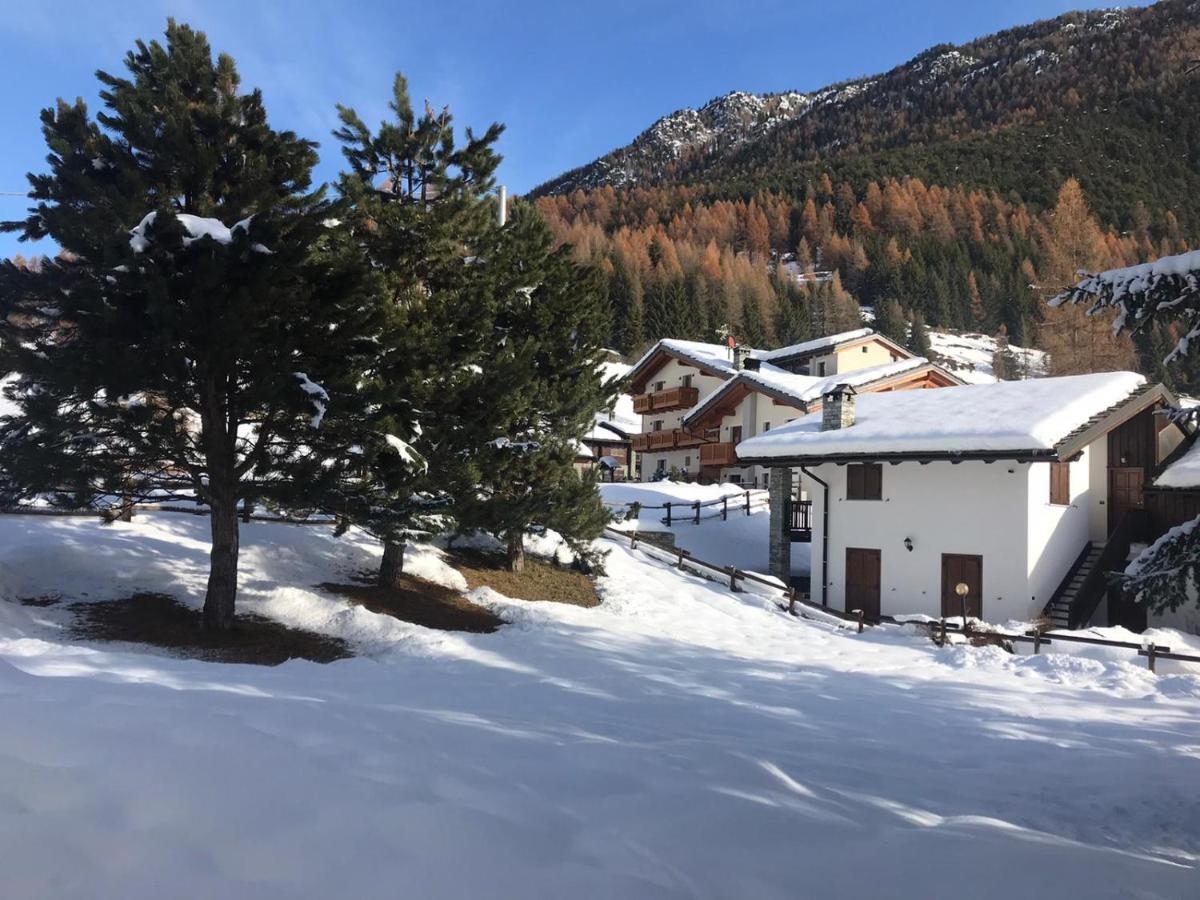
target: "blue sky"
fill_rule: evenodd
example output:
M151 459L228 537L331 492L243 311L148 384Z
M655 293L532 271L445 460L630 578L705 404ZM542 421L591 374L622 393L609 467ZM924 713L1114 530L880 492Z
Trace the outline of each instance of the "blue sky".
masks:
M98 67L117 72L134 39L160 37L168 15L206 31L214 48L234 55L246 85L262 88L272 121L322 143L318 179L331 180L342 159L328 134L335 125L335 103L352 105L372 124L383 115L394 71L406 73L416 103L427 97L436 108L448 104L460 125L506 124L500 180L517 193L627 142L659 116L736 89L758 92L814 89L835 81L885 70L940 42L957 42L1080 7L1080 0L1010 0L1000 3L953 0L792 0L628 0L406 3L401 0L239 0L86 0L60 0L55 3L27 4L0 19L0 185L0 193L25 190L24 172L45 168L37 113L57 98L82 96L95 108ZM0 196L0 218L20 218L25 207L23 198ZM2 235L0 255L18 251L14 236Z

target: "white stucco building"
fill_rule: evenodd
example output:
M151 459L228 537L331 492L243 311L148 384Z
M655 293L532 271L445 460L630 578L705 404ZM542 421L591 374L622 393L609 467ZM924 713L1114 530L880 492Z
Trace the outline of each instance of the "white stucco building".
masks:
M803 490L811 499L812 599L840 610L862 609L868 616L912 614L956 616L961 609L955 587L968 585L968 614L991 622L1028 621L1045 613L1061 626L1108 614L1103 567L1123 568L1130 545L1144 532L1144 491L1158 466L1183 438L1182 429L1154 413L1175 399L1135 373L1109 373L857 396L848 388L826 394L822 415L810 415L737 445L738 461L772 469L772 573L788 572L790 507Z

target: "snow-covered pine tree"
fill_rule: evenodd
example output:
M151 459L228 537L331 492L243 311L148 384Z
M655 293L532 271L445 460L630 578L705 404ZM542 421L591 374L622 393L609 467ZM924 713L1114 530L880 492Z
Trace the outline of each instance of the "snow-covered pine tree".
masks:
M1200 249L1163 258L1153 262L1087 275L1076 286L1051 299L1051 305L1087 304L1089 315L1115 309L1114 332L1141 332L1157 326L1174 326L1179 337L1164 359L1164 365L1177 365L1197 359L1200 340ZM1175 609L1186 603L1200 603L1200 517L1169 531L1131 563L1125 574L1125 589L1153 609ZM1198 413L1195 409L1175 411L1177 419L1195 419Z
M0 455L22 494L50 494L66 504L97 504L112 496L126 499L194 496L210 508L212 545L204 615L205 626L227 630L234 620L239 542L238 502L271 496L283 462L304 451L327 409L328 390L354 377L341 366L370 296L364 268L345 258L333 272L312 252L328 239L331 208L321 190L310 192L310 175L317 158L313 143L270 127L259 91L243 92L233 59L223 54L215 62L204 34L170 21L165 44L139 42L125 60L128 79L99 72L105 109L93 120L82 101L62 102L41 114L51 172L30 177L34 206L25 220L3 224L26 239L50 238L63 252L34 271L6 263L0 268L0 324L4 362L20 374L14 391L23 413L0 431Z
M516 572L524 567L523 537L534 524L558 531L577 552L586 556L586 544L599 535L610 517L599 498L592 477L581 478L573 468L577 440L588 430L595 414L610 405L617 384L603 382L598 366L603 358L604 312L596 274L572 261L567 247L554 248L551 234L535 207L516 203L509 226L499 230L495 247L486 253L481 265L491 279L488 294L494 336L474 384L473 397L464 399L460 424L477 436L478 451L465 459L455 490L455 516L465 528L491 532L506 542L509 567Z
M460 393L474 377L485 342L491 339L485 272L478 263L497 219L492 177L499 160L492 147L503 129L495 124L477 137L468 128L465 142L459 147L448 110L414 113L404 76L395 76L390 104L393 118L372 131L352 108L338 108L342 125L335 133L350 168L339 179L347 235L376 275L374 331L361 336L349 365L359 372L356 392L331 405L327 426L316 439L319 462L294 475L298 505L313 504L375 535L385 544L378 582L395 587L402 572L404 546L410 537L429 531L445 511L450 471L471 448L460 443L469 433L458 426L465 412Z

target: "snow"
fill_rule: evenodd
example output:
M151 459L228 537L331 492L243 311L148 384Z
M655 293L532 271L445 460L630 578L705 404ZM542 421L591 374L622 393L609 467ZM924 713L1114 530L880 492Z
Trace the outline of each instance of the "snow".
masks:
M963 893L989 900L1030 893L1173 898L1194 897L1200 844L1194 784L1200 735L1200 677L1149 673L1143 661L1047 653L1032 657L964 645L939 649L907 628L872 629L863 635L782 614L770 601L687 576L611 542L598 609L510 600L483 588L472 595L513 622L491 636L434 632L365 611L310 586L377 565L380 550L358 533L254 523L244 528L241 605L248 611L352 640L362 656L324 666L296 660L274 668L222 665L66 639L63 608L0 605L0 765L0 824L6 897L149 897L177 897L501 897L648 898L937 897ZM164 513L106 527L85 519L0 518L0 598L60 594L92 601L149 588L199 603L205 577L207 521ZM434 549L410 547L406 568L464 587Z
M894 362L823 377L798 375L765 363L757 370L746 370L722 384L706 397L684 417L684 423L689 424L695 421L703 411L725 394L735 389L738 384L743 382L777 392L790 398L799 406L819 401L823 395L837 385L850 385L857 388L919 369L929 364L925 358L913 357Z
M963 381L983 384L996 382L993 365L997 344L995 338L983 334L967 332L963 333L929 330L931 348L936 359L944 361L950 371ZM1029 377L1037 377L1045 372L1047 353L1010 344L1009 349L1015 356L1017 363L1025 369Z
M1093 416L1125 399L1145 383L1143 376L1128 371L942 388L936 390L865 394L856 398L856 423L845 428L821 432L820 416L807 416L738 444L737 453L745 459L834 454L869 454L913 452L962 452L1048 450Z
M217 219L197 216L184 213L176 213L175 217L189 235L184 241L185 246L206 237L224 245L232 244L234 231L239 230L248 231L252 216L239 221L231 227L226 226ZM131 230L129 244L135 253L143 253L150 245L151 239L146 230L156 221L157 212L153 211L144 216L140 222ZM261 244L255 243L250 248L255 252L267 254L273 252Z
M632 396L626 393L620 393L616 397L612 408L596 415L591 429L584 437L591 440L602 441L610 441L618 439L618 435L607 428L601 427L601 423L609 423L627 435L640 433L642 429L642 416L634 412ZM632 367L624 362L606 361L599 365L601 377L606 382L614 379L623 378L628 374Z
M310 380L306 373L298 371L292 374L299 382L300 388L309 398L315 410L310 422L312 429L320 428L327 409L327 405L330 399L328 394L322 386Z
M428 465L427 461L411 447L409 443L392 434L385 434L384 439L388 446L395 451L406 464L413 468L423 471L427 469Z
M22 415L20 407L12 400L8 397L7 392L9 388L15 386L17 379L17 375L10 375L0 379L0 420L7 416L18 416Z
M1198 440L1179 458L1165 469L1154 481L1155 487L1170 488L1200 488L1200 440Z
M745 515L745 489L734 484L706 485L663 481L650 483L605 483L598 486L604 502L614 513L625 514L629 503L638 502L644 507L659 507L670 501L674 506L671 526L665 525L665 511L660 509L642 509L638 519L617 522L614 526L619 531L668 532L674 535L675 545L688 551L695 557L719 566L733 566L742 570L765 574L769 572L769 510L766 491L751 491L751 515ZM809 545L797 543L792 546L791 570L793 575L806 575L810 570ZM701 523L695 525L689 503L716 501L728 497L728 516L722 521L720 504L701 508Z
M732 356L732 350L726 345L674 339L661 339L654 345L632 366L631 371L636 373L660 349L698 365L719 372L736 372Z
M810 354L856 340L873 335L874 331L869 328L862 328L783 347L772 351L756 354L762 360L769 362L784 358L788 358Z

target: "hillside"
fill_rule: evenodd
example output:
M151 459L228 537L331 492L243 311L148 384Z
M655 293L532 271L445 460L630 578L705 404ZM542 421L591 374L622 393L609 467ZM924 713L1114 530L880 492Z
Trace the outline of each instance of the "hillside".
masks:
M1200 0L1166 0L1150 8L1076 13L991 35L959 46L937 46L886 73L808 92L732 93L662 118L630 144L541 186L532 194L560 240L574 246L577 257L595 264L607 281L612 311L611 345L629 354L663 335L708 340L725 328L754 344L786 343L842 328L856 319L855 304L874 306L895 299L907 318L950 329L997 335L1002 328L1013 342L1058 352L1057 373L1075 372L1082 363L1066 357L1066 348L1109 346L1110 353L1078 355L1114 368L1137 367L1186 391L1200 388L1200 371L1161 372L1162 347L1172 344L1172 326L1113 343L1105 323L1048 311L1044 302L1074 280L1077 272L1133 264L1193 247L1200 234Z
M1196 84L1186 74L1200 53L1200 5L1193 0L1167 0L1149 8L1075 13L994 34L960 46L938 45L888 72L807 92L793 91L761 96L738 91L711 100L698 110L682 109L662 118L626 146L539 186L533 196L609 187L657 184L704 184L714 196L797 188L821 170L835 178L910 176L942 184L961 183L1020 195L1043 206L1050 203L1064 175L1079 176L1102 218L1116 223L1139 198L1156 207L1169 208L1186 223L1195 223L1199 187ZM1144 155L1150 150L1160 156L1149 178ZM1027 166L1032 153L1042 164Z

